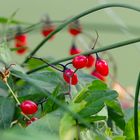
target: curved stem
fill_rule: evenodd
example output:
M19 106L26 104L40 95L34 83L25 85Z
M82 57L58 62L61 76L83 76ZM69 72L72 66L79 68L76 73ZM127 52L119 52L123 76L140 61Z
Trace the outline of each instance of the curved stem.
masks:
M92 53L102 52L108 50L117 48L121 47L125 47L123 46L131 44L138 42L140 42L140 38L137 38L129 40L121 42L120 42L113 44L112 44L108 46L102 47L104 48L99 48L89 51L82 53L81 54L83 55L94 54ZM76 55L75 55L61 59L58 60L51 63L49 64L54 65L55 65L59 63L67 61L73 59L75 56L80 55L78 54ZM48 66L49 65L43 65L39 67L27 72L27 74L29 74L35 72Z
M129 9L134 10L140 12L140 8L138 7L133 6L125 4L119 3L114 4L116 3L112 4L105 4L92 8L81 13L77 15L72 18L65 21L64 23L57 27L58 28L47 36L49 37L47 37L40 42L35 48L26 58L22 65L25 63L27 63L29 61L29 57L33 56L47 41L48 40L55 34L61 30L70 23L78 19L87 15L96 11L100 11L99 10L111 7L120 7Z
M139 97L140 83L140 72L139 74L136 87L135 96L134 109L134 130L135 136L135 140L139 140L139 133L138 135L139 132L138 123L139 125L138 120L138 101Z
M12 94L18 105L20 105L20 103L18 99L9 85L7 81L6 84Z

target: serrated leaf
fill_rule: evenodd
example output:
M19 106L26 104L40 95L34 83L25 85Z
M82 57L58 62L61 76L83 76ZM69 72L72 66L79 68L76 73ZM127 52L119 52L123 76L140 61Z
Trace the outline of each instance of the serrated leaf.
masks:
M3 97L0 97L0 128L2 129L9 128L11 123L12 122L15 111L15 104L11 99Z

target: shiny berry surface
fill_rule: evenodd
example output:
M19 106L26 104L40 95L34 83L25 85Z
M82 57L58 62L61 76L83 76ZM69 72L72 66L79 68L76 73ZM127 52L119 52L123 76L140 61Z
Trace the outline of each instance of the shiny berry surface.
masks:
M104 76L107 76L109 73L109 69L108 65L106 61L102 59L97 59L96 62L95 67L97 72Z
M76 56L73 60L72 62L73 66L77 69L80 69L86 67L88 61L87 57L83 55L78 55L80 56Z
M78 78L76 73L73 73L75 72L71 69L66 69L63 74L63 77L66 82L72 85L76 85L78 82Z
M106 78L96 71L93 71L92 70L91 75L97 78L98 79L103 80L101 81L106 81Z
M95 65L96 58L92 55L88 55L87 58L88 61L86 67L89 68Z
M26 122L26 126L28 126L33 122L39 119L35 117L32 117L34 118L30 118L32 119Z
M27 101L23 101L20 106L21 109L24 114L28 114L27 115L36 113L38 109L38 105L37 107L36 103L34 103L34 102L30 100L25 100Z

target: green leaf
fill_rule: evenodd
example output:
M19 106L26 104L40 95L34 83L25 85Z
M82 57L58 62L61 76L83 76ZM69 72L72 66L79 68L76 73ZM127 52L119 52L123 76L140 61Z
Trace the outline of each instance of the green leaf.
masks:
M10 23L13 24L30 24L22 21L16 20L11 20ZM0 23L4 24L8 24L7 23L9 19L9 18L4 17L0 17Z
M126 135L126 140L134 140L135 139L134 136L134 117L132 117L128 122L126 125L124 133L125 137ZM138 122L139 124L138 123L139 130L139 138L140 136L140 121ZM138 120L140 120L140 110L138 113Z
M47 103L46 101L44 104L44 109L42 113L45 114L51 112L59 107L57 104L48 97ZM52 96L55 98L57 98L60 102L61 100L62 105L65 101L65 99L64 94L60 95L59 92L60 94L60 85L58 85L54 90L51 95Z
M57 110L55 111L50 113L46 115L40 119L34 122L30 125L27 127L28 132L29 131L33 130L37 130L39 132L45 132L49 133L53 135L58 135L59 133L60 120L61 120L63 113L63 111L61 110Z
M123 130L125 129L125 123L124 114L121 108L121 107L120 103L116 100L114 100L110 101L112 100L108 101L105 102L108 108L108 115L109 119L113 120L118 127Z
M12 122L15 111L15 104L11 99L3 97L0 97L0 128L2 129L9 128L11 123Z
M80 115L84 116L82 117L87 117L91 115L93 115L97 113L105 106L105 102L107 101L116 99L118 96L117 92L112 90L107 90L95 91L89 90L88 92L89 96L86 97L85 100L87 102L86 106L82 111L81 109Z
M45 91L45 92L47 91L48 93L52 93L58 84L62 85L61 86L62 91L63 93L67 91L68 89L68 87L62 78L59 74L59 73L47 71L48 70L40 72L28 75L20 71L14 70L12 72L12 76L13 75L26 81L28 83L26 84L31 84L31 85L36 87L37 88Z
M89 84L81 90L73 100L75 102L79 102L86 98L88 95L89 97L90 92L89 94L89 90L94 91L106 90L107 89L107 85L101 81L99 80L94 80L93 82Z
M79 127L77 123L76 125L76 121L69 113L65 113L62 119L61 118L60 128L60 132L59 130L60 135L60 139L63 140L71 140L75 138L76 136L77 131L77 127ZM82 103L74 103L70 104L70 105L69 107L72 112L76 113L83 109L85 106L85 102L80 102Z
M0 44L0 63L1 61L4 65L5 64L9 65L10 64L12 59L10 53L10 49L8 47L6 42L2 42L4 43Z

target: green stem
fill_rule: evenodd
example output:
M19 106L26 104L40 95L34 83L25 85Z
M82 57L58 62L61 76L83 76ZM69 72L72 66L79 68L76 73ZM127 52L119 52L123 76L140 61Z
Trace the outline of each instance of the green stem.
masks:
M20 105L20 103L18 99L9 85L7 81L6 84L12 94L18 105Z
M70 23L76 20L89 14L100 10L103 9L111 7L120 7L129 9L134 10L140 12L140 8L138 7L133 6L125 4L119 3L114 4L116 3L112 4L105 4L92 8L81 13L75 16L70 19L67 20L62 24L56 28L56 30L49 34L48 37L47 37L41 41L29 55L28 55L23 63L24 64L28 62L31 56L33 56L46 42L55 34L61 30L65 27Z
M140 72L139 74L136 87L135 96L134 109L134 128L135 136L135 140L139 140L139 133L138 135L139 132L138 123L139 125L138 120L138 101L139 97L140 83Z
M132 44L138 42L140 42L140 38L136 38L134 39L129 40L121 42L120 42L113 44L112 44L108 46L102 47L104 48L99 48L89 51L82 53L80 53L84 55L93 54L98 52L102 52L108 50L117 48L122 47L126 45ZM55 65L59 63L67 61L72 59L76 56L78 55L75 55L61 59L58 60L51 63L49 64L51 65ZM43 65L41 66L36 68L32 70L27 72L27 74L29 74L37 71L46 67L48 67L48 65Z

